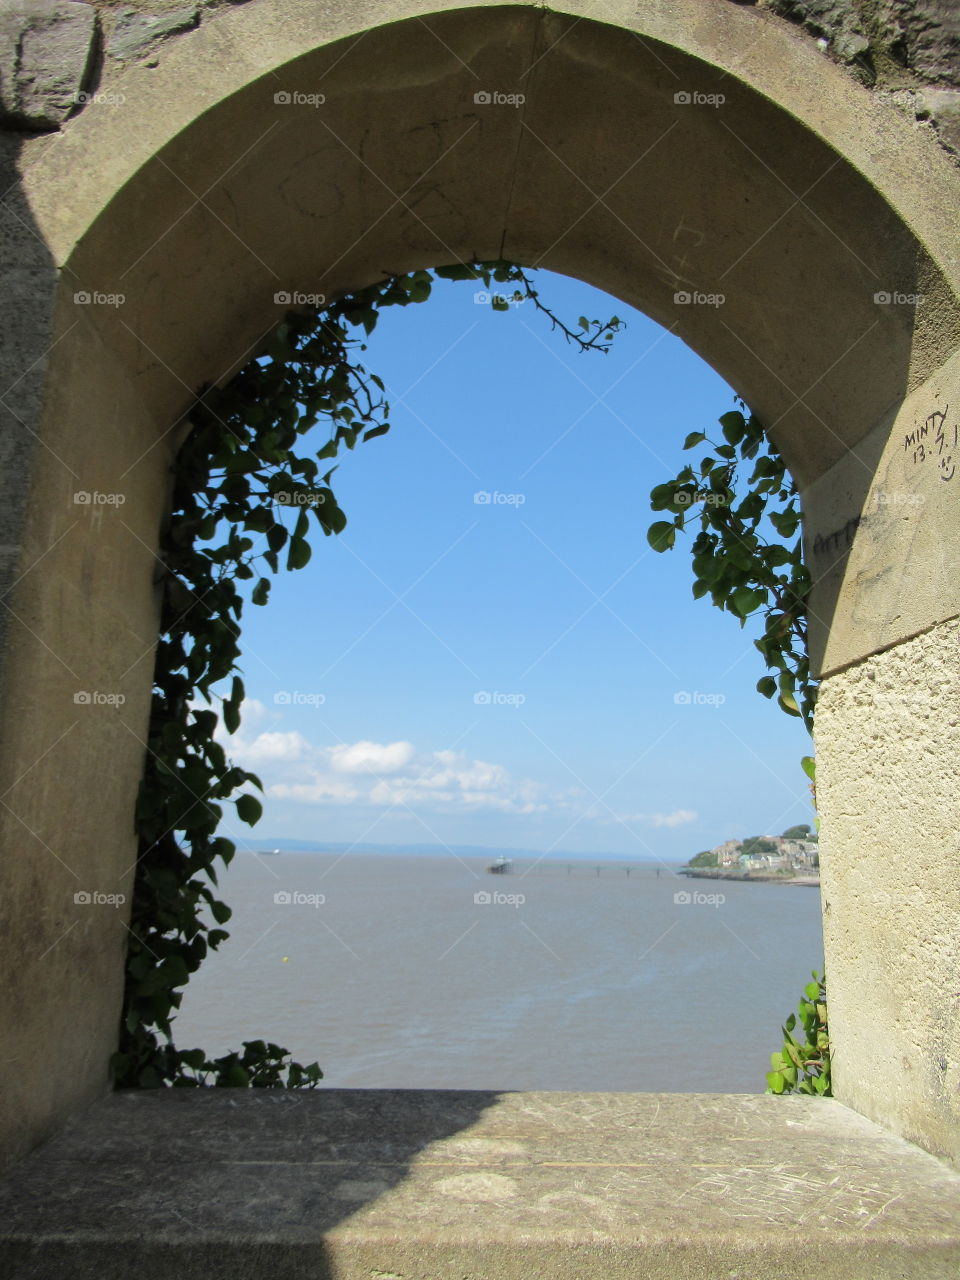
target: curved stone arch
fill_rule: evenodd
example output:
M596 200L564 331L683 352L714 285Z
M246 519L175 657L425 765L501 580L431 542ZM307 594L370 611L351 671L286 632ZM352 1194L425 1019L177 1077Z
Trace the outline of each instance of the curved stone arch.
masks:
M763 12L696 3L647 11L641 24L626 7L567 7L563 14L533 6L384 6L365 15L284 8L262 1L220 16L172 45L158 67L133 67L100 86L96 99L29 171L30 200L40 232L73 289L123 294L136 301L118 314L110 345L142 343L142 351L120 351L125 368L155 362L162 383L143 395L161 425L184 406L184 393L256 343L270 322L273 285L333 293L392 268L498 251L592 279L676 330L752 400L803 484L808 485L886 419L953 349L959 330L951 220L960 174L930 137L855 84L793 28ZM529 90L523 110L471 108L478 65ZM284 75L300 93L328 91L319 123L272 103ZM851 473L843 521L832 515L816 533L829 540L861 507L875 459ZM691 80L732 98L720 111L671 103L673 87ZM835 635L827 669L892 638L879 625L845 645ZM678 289L726 296L719 322L703 307L679 311L672 300ZM327 252L313 237L341 246L338 224L375 224L376 236L346 251ZM609 122L615 135L628 127L646 130L642 161L631 141L594 146ZM925 296L923 308L876 308L874 292ZM920 599L899 628L900 637L926 625L929 601ZM574 106L564 100L565 86L581 75L591 90ZM287 173L272 207L260 191L277 168ZM835 572L817 612L828 619L841 583ZM193 316L178 346L169 333L176 314ZM192 283L158 268L169 255L193 276ZM369 161L356 150L372 128L379 138ZM213 236L214 251L198 271L199 240ZM825 631L813 643L818 659L827 643ZM367 111L356 105L364 96L380 100Z
M130 803L139 772L156 618L152 560L178 421L200 383L227 377L281 317L287 292L336 294L390 271L498 255L584 277L673 328L743 392L767 422L804 488L808 539L818 577L816 652L824 672L839 672L957 615L957 593L942 525L955 493L923 459L907 468L900 440L949 403L957 384L960 275L952 213L960 204L960 174L928 136L869 96L792 28L762 11L694 0L644 6L623 3L495 4L356 3L346 8L257 0L165 45L158 66L134 66L105 78L94 101L55 137L26 145L19 215L47 256L36 268L35 329L18 370L42 370L38 394L17 413L40 442L32 462L5 662L8 823L30 843L30 869L12 895L49 951L20 998L42 981L61 1003L23 1016L23 1054L56 1064L46 1097L11 1090L12 1130L31 1140L74 1102L103 1086L121 980L122 921L82 925L62 941L66 894L80 874L113 888L130 885ZM841 1097L939 1150L956 1144L960 1117L926 1075L906 1104L891 1104L892 1076L865 1080L855 1064L875 1041L857 1015L865 963L849 946L858 903L842 859L855 859L855 836L829 814L879 802L876 790L848 779L831 792L830 752L849 762L853 746L843 728L845 676L836 675L836 717L818 737L826 844L837 859L824 880L834 919L828 942ZM920 1014L903 1039L944 1042L943 1018L932 1033L938 972L921 976L917 960ZM74 724L78 687L124 692L123 712ZM878 915L874 958L888 957L898 913L891 900ZM72 1049L71 998L89 1010L90 1039ZM123 507L81 509L76 492L121 494ZM887 490L923 499L892 514L875 501ZM924 295L922 306L877 303L875 294ZM70 809L70 828L48 808L51 793ZM905 585L896 568L912 561L925 567ZM478 103L476 92L526 100Z
M372 0L328 8L302 0L255 0L242 8L221 12L198 29L164 47L159 62L112 69L86 109L70 121L53 153L37 165L31 184L49 188L39 226L56 259L62 263L112 197L154 155L205 112L257 80L326 45L358 39L382 26L406 20L423 23L453 13L537 10L543 19L560 18L570 26L593 21L625 32L639 42L656 40L745 83L801 122L874 184L957 285L960 278L950 200L960 192L960 172L906 116L872 97L841 68L825 60L807 37L769 12L713 0L708 5L686 0L638 8L627 0L568 0L545 7L537 0L446 0ZM124 113L116 113L109 99L112 93L125 93ZM129 111L139 114L132 129Z

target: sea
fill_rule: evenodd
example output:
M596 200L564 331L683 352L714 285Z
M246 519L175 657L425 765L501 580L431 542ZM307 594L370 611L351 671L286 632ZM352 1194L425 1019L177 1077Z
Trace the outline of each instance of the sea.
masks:
M239 1048L244 1040L263 1039L286 1047L299 1062L319 1062L326 1086L762 1093L770 1054L781 1042L781 1025L822 960L820 893L815 886L684 879L664 864L550 858L515 861L507 874L489 874L490 858L282 852L272 856L240 851L220 879L220 895L233 909L228 938L192 977L173 1027L178 1048L202 1047L214 1056Z

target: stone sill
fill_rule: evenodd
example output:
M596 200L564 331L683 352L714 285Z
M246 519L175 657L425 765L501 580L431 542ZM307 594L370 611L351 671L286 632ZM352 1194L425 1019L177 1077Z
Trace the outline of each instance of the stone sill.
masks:
M260 1280L532 1280L626 1280L782 1280L785 1275L816 1275L819 1280L955 1280L960 1273L960 1174L833 1100L745 1095L534 1093L416 1090L320 1090L308 1093L210 1089L118 1094L97 1104L17 1166L0 1188L0 1275L21 1280Z

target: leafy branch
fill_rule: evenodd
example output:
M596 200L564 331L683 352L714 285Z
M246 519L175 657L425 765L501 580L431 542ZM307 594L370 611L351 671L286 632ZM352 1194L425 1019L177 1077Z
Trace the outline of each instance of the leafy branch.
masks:
M807 621L810 577L803 560L799 494L784 462L743 400L737 401L748 414L734 410L719 418L722 440L717 441L698 431L688 434L683 447L688 451L706 443L709 451L696 464L683 467L674 479L656 486L651 493L652 510L672 513L673 519L656 521L648 530L648 542L658 553L670 549L689 524L700 527L691 545L694 599L708 595L715 606L736 615L742 628L749 617L763 617L764 631L754 642L770 673L759 680L756 689L790 715L800 717L812 733L818 685L809 670ZM770 1093L797 1092L830 1095L830 1057L825 982L814 974L799 1007L799 1018L806 1034L805 1044L792 1036L798 1018L791 1013L783 1029L783 1049L771 1055L773 1069L767 1076ZM813 755L803 757L802 766L809 779L815 805L815 761Z
M825 976L812 972L813 981L807 984L799 1003L797 1014L790 1014L782 1029L784 1040L782 1049L771 1054L772 1070L767 1074L768 1092L775 1094L794 1092L818 1096L832 1096L830 1048L826 995ZM805 1038L801 1040L793 1035L799 1019Z
M659 553L674 547L677 535L691 525L700 527L691 545L694 599L709 595L714 605L735 615L743 627L750 616L764 618L764 634L754 642L771 674L757 681L757 690L767 698L775 697L782 711L801 718L811 732L818 685L810 675L807 644L809 573L803 561L799 496L795 483L754 415L734 410L720 417L722 440L716 441L699 431L687 435L683 448L690 451L705 442L709 448L697 464L684 466L674 479L658 485L651 492L651 509L672 513L672 519L656 521L648 530L648 542Z

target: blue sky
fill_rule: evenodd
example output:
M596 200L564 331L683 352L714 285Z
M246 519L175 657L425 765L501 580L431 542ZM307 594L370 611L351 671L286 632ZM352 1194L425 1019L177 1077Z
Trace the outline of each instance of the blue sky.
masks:
M474 301L474 284L438 282L428 303L384 312L363 359L384 380L392 406L392 431L347 455L333 480L349 525L340 538L316 539L308 567L276 578L268 607L245 609L243 670L248 698L240 731L229 743L235 758L260 773L266 788L264 817L253 831L233 821L224 830L241 841L280 838L357 843L469 844L681 860L728 837L779 831L813 816L799 759L811 749L804 728L754 691L764 668L750 641L757 629L692 598L688 544L660 556L647 546L648 492L687 461L681 442L690 430L714 430L718 416L733 407L733 390L682 342L644 316L576 280L539 272L540 296L566 319L619 315L628 322L608 355L577 353L527 302L502 314Z

